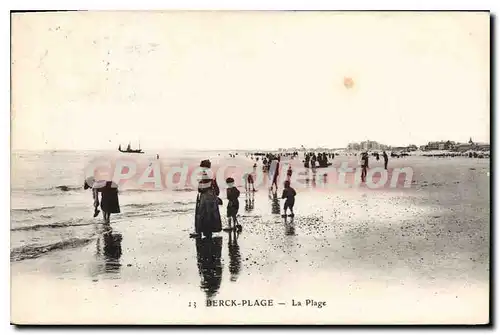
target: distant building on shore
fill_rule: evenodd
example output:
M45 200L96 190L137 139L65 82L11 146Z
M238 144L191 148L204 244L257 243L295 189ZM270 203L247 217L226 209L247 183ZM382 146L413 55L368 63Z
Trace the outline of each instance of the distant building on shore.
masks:
M456 142L447 140L449 141L444 141L430 142L425 146L425 150L427 151L434 150L453 150L456 144Z
M378 142L374 141L371 141L367 140L369 141L364 141L360 143L361 149L364 150L368 151L369 150L380 150L380 145Z
M359 143L349 143L347 147L348 150L360 150L361 147Z
M360 142L361 143L353 142L348 144L347 150L356 151L379 151L383 150L408 152L420 150L422 151L441 150L460 151L462 152L470 150L481 151L490 151L490 144L484 143L473 142L471 137L468 143L460 143L448 140L446 141L432 141L425 145L418 146L414 144L411 144L407 146L390 146L378 143L378 142L369 140Z
M381 144L375 141L374 141L366 140L368 141L363 141L359 143L353 142L354 143L349 143L347 147L347 150L353 150L357 151L362 150L366 151L375 150L384 150L388 148L388 146L386 145Z
M460 143L452 141L447 140L449 141L428 142L428 144L419 148L426 151L435 150L448 150L453 151L464 152L470 150L486 151L490 150L490 144L486 143L477 143L472 141L472 137L467 143Z
M454 150L459 152L463 152L471 150L476 151L489 151L490 149L490 143L473 142L471 137L467 144L465 143L456 143L454 147Z

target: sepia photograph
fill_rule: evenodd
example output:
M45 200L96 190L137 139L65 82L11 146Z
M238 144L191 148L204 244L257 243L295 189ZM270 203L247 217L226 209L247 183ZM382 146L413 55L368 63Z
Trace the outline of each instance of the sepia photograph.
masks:
M490 126L490 29L493 19L488 11L96 11L10 12L11 28L10 322L15 325L480 325L490 324L491 175Z

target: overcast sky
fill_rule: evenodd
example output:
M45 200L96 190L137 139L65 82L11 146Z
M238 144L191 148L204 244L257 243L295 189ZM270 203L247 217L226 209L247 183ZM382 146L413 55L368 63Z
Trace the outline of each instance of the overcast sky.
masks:
M140 139L142 148L170 148L230 149L306 146L344 147L351 141L374 140L391 145L423 144L432 140L480 141L489 142L489 13L394 13L278 12L83 12L79 13L30 13L12 15L12 149L112 149L131 140L134 146ZM345 85L346 78L352 79L352 85Z

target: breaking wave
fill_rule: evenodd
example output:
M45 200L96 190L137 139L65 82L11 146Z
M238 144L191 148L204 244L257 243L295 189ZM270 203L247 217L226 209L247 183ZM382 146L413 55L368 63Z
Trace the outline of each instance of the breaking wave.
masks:
M42 211L49 209L53 209L56 207L54 206L41 206L43 207L29 208L24 208L16 209L12 209L12 211L17 212L23 212L30 213Z
M28 245L12 249L10 256L11 261L20 261L26 259L30 259L39 257L42 255L51 251L72 248L83 246L89 243L94 239L90 238L72 238L67 240L45 245Z
M175 213L186 213L191 212L195 210L194 208L188 208L184 209L173 209L168 212Z
M161 205L157 203L151 203L137 204L131 203L133 204L128 204L123 206L123 207L140 208L146 208L154 206Z
M71 227L82 226L91 225L95 223L87 222L83 222L82 224L83 219L82 218L78 218L76 219L71 219L71 220L52 223L27 226L12 228L11 231L21 231L38 230L48 228L60 228Z

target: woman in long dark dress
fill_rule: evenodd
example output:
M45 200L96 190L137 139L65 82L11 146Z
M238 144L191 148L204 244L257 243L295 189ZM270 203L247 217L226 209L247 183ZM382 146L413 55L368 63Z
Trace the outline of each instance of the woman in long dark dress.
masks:
M99 202L98 193L101 193L101 203L100 201L101 210L103 213L104 222L109 224L110 220L110 215L113 213L120 213L120 209L118 197L118 185L111 181L105 181L103 180L95 181L93 177L90 177L85 180L84 189L92 188L95 209L94 213L94 217L98 216L99 210L96 208L99 206Z
M118 195L118 185L111 181L107 181L105 186L97 190L101 193L101 209L103 212L104 219L106 223L110 223L110 215L113 214L120 213L120 209Z
M216 181L209 176L207 172L211 167L211 164L209 160L205 160L201 162L200 167L207 169L203 173L202 178L198 185L198 193L195 216L195 233L191 237L198 237L202 234L209 239L213 233L222 231L222 223L219 208L221 201L219 197L220 191Z

